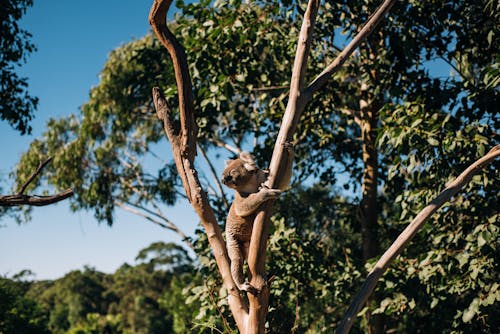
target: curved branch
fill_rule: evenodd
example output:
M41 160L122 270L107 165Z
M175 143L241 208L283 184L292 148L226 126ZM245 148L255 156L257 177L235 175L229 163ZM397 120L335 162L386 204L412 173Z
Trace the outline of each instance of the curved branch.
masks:
M389 266L405 247L432 214L435 212L470 181L474 175L492 162L496 158L500 156L500 144L490 150L487 154L472 164L464 171L452 182L447 185L443 191L422 210L419 213L382 256L375 265L368 275L366 280L360 290L354 298L342 321L335 332L338 334L345 334L349 332L355 320L357 314L372 293L379 279Z

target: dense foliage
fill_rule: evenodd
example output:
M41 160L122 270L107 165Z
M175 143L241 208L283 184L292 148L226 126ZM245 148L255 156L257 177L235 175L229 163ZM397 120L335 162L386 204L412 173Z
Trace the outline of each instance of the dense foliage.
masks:
M33 113L36 108L38 103L38 99L29 95L27 91L28 84L26 78L20 77L16 72L17 68L23 64L26 60L28 55L35 50L35 46L30 42L31 34L19 26L19 22L21 18L26 12L27 8L33 5L33 0L0 0L0 10L0 119L8 122L11 126L22 134L31 133L31 128L28 123L33 117Z
M271 302L267 326L271 333L331 333L375 257L385 249L418 211L467 166L499 142L498 10L491 1L447 1L398 1L383 26L373 34L305 110L296 137L296 159L292 189L279 200L269 243L268 270L271 281ZM149 35L112 51L101 75L101 83L92 89L80 115L51 120L43 137L33 142L28 153L22 157L17 173L20 183L44 155L55 156L46 180L57 188L74 187L76 195L72 200L73 209L92 209L99 220L112 224L116 207L134 209L174 230L175 216L169 218L161 212L184 196L171 160L155 153L168 145L152 109L150 87L160 85L174 110L177 104L172 70L164 49ZM224 2L188 4L178 1L180 12L171 28L186 48L194 85L201 157L196 160L206 173L205 184L222 225L227 207L226 196L209 178L212 167L220 172L219 158L239 148L252 150L263 166L268 161L286 101L287 88L303 4L293 1ZM499 206L498 199L499 163L484 170L431 221L383 279L364 314L381 314L384 331L457 333L492 332L498 327L500 294L498 282ZM203 231L198 231L193 246L198 256L197 268L203 279L170 281L175 293L160 297L134 289L147 314L159 314L166 308L183 312L158 324L145 313L140 318L152 326L174 326L180 333L213 327L226 332L234 330L221 282ZM311 79L334 57L341 45L354 34L379 1L326 1L319 13L309 71ZM115 302L128 304L114 313L96 304L88 321L97 325L103 321L98 314L115 314L109 321L117 326L133 326L138 311L130 296L123 295ZM367 238L364 207L367 165L375 167L375 220ZM133 266L114 273L123 283L113 285L114 298L142 274ZM90 272L89 289L99 294L109 290L93 283L99 274ZM57 311L68 316L82 317L78 309ZM354 331L364 332L369 324L359 321ZM197 306L185 311L183 298ZM367 253L365 243L369 238L373 248ZM363 130L368 123L371 127L369 137ZM186 284L197 285L179 293ZM77 323L66 323L65 330Z
M123 264L114 274L105 274L88 267L68 273L62 278L52 281L30 281L17 277L12 279L0 278L0 333L8 334L21 333L71 333L76 334L97 333L186 333L194 320L197 302L186 304L182 290L200 281L191 261L185 250L174 244L155 243L140 252L136 259L138 263L134 266Z

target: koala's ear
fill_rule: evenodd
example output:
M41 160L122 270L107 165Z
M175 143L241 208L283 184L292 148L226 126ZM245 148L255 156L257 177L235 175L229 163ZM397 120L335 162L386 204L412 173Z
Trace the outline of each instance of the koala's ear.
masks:
M254 164L256 163L251 164L253 163L246 163L245 162L244 167L246 170L251 172L254 171L258 170L258 167Z
M253 156L248 152L246 151L242 151L244 152L240 152L239 157L241 160L247 163L250 163L255 164Z
M244 168L249 171L254 171L258 170L257 164L256 166L253 156L248 152L244 151L239 154L239 158L244 162Z

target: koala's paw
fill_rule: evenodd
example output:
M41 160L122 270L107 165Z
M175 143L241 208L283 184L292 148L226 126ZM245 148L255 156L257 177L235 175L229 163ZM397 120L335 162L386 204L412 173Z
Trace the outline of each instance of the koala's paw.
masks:
M250 293L254 295L258 295L259 291L259 290L254 287L247 281L246 281L238 287L242 291L244 291Z

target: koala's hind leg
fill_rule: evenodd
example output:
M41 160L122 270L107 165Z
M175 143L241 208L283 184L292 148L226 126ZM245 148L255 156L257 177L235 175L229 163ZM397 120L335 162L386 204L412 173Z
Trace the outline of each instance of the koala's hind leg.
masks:
M241 243L231 235L227 235L227 245L228 253L231 263L231 274L239 290L249 292L256 295L258 291L245 280L243 273L243 266L244 262L248 256L248 252L249 242Z
M238 241L235 237L230 234L226 234L227 242L227 247L228 253L231 263L231 272L233 279L238 287L239 288L244 283L243 270L242 272L244 259L242 250Z

